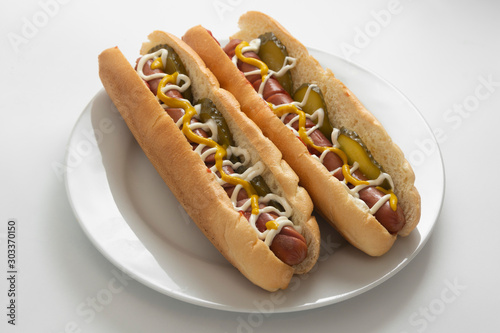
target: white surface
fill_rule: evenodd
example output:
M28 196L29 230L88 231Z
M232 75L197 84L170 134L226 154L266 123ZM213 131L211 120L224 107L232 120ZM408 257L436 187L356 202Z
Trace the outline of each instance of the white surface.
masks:
M269 301L271 294L252 285L220 255L189 218L148 161L104 90L101 90L85 108L70 137L66 159L66 185L71 205L82 227L93 243L111 262L137 280L171 297L205 307L237 312L255 312L255 304ZM317 265L309 275L294 278L286 291L281 292L283 300L273 305L272 309L259 311L276 313L300 311L325 306L351 298L369 290L393 276L409 263L425 245L430 236L442 206L444 190L444 170L440 153L437 151L414 169L417 180L416 184L422 197L421 221L410 237L399 240L390 252L380 258L370 258L346 243L326 222L320 221L323 246ZM397 90L370 72L333 55L315 50L309 51L324 66L337 69L335 75L355 91L377 118L387 124L387 129L403 150L409 154L416 149L412 138L417 135L436 145L432 132L413 105ZM411 130L404 125L408 122L412 124Z
M498 178L489 170L500 162L492 147L499 142L500 71L498 38L500 5L493 1L361 1L354 3L287 2L288 6L270 1L212 1L186 2L144 1L139 10L137 4L124 2L70 1L55 7L54 1L3 2L8 9L0 13L1 30L0 55L5 73L0 78L1 133L0 194L0 276L6 276L5 224L10 217L18 220L18 315L16 328L6 324L6 309L0 312L0 332L199 332L301 332L305 330L365 332L497 332L500 326L497 320L500 272L498 261L500 228L496 214ZM163 29L180 36L192 25L201 24L212 30L216 37L223 38L235 30L238 16L249 9L263 10L275 17L299 39L311 47L346 56L345 49L357 49L350 59L380 75L399 89L414 103L436 134L444 160L446 172L446 195L442 212L430 240L414 260L394 277L366 293L346 301L317 309L289 314L263 314L258 311L272 310L273 302L255 303L255 313L235 313L204 308L173 299L126 277L96 249L79 226L69 204L59 166L64 163L67 142L73 127L87 103L102 88L97 75L96 57L104 48L116 45L133 61L141 42L152 29ZM413 140L417 148L409 157L414 164L422 163L437 148L416 136ZM7 279L0 278L0 304L7 303ZM13 34L25 40L16 48L12 42ZM30 30L28 26L35 23L40 26ZM360 31L369 31L363 40Z

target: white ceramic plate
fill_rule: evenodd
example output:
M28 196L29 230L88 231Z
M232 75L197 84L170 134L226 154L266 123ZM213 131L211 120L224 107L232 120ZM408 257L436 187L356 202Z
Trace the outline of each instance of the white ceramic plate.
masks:
M77 218L90 240L112 263L137 280L158 291L177 299L202 306L224 310L243 312L289 312L315 308L342 301L363 293L393 276L412 260L426 243L439 216L444 194L444 170L438 146L432 132L418 111L398 90L371 72L338 57L315 50L310 51L322 65L331 68L339 79L345 83L384 125L412 163L417 177L416 184L422 198L422 214L420 223L409 237L398 239L392 249L381 258L371 258L349 245L327 224L320 220L322 244L321 255L315 268L308 275L294 277L287 290L271 294L253 285L225 260L197 228L179 204L143 153L104 90L100 91L85 109L76 124L69 141L66 178L67 192Z

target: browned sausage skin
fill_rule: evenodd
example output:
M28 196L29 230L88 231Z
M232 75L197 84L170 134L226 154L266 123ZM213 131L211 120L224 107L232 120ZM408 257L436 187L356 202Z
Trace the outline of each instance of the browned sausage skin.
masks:
M307 257L308 248L305 238L293 228L285 225L275 237L270 245L271 251L281 260L285 263L291 266L299 264ZM260 232L264 232L267 228L266 223L274 220L278 218L278 214L272 213L261 213L256 222L256 227ZM182 108L166 108L165 111L172 119L176 123L184 116L185 112ZM146 61L142 69L145 76L157 73L163 73L162 69L151 69L152 59ZM250 199L246 191L239 191L237 195L237 205L240 207ZM161 79L152 79L148 81L143 80L152 92L156 95L159 83ZM215 163L215 154L211 154L204 159L207 168L211 168ZM183 96L178 90L170 89L165 94L170 97L181 99ZM235 189L235 185L224 183L223 187L229 197L231 197ZM199 128L194 130L196 135L206 138L210 136L204 129ZM230 175L236 172L229 166L223 166L224 173ZM251 206L247 212L241 212L249 222L251 215ZM191 141L193 151L199 145ZM194 118L191 118L191 123L199 121ZM265 208L265 204L259 204L260 208ZM206 147L202 151L202 153L210 148ZM219 178L221 176L217 171ZM136 61L139 63L140 58Z
M403 227L405 223L405 218L402 209L399 205L395 211L391 207L388 200L375 212L374 216L390 233L395 234L399 232ZM275 78L271 77L267 81L262 92L263 99L274 105L288 104L294 102L292 98ZM338 155L330 151L324 155L322 163L338 180L343 181L344 177L340 169L343 165L343 161ZM358 191L359 199L365 202L369 208L372 208L385 194L374 186L368 186ZM317 129L308 135L316 146L327 147L331 147L333 143L319 130ZM234 58L236 46L242 41L238 39L233 39L223 48L225 52L230 58ZM252 85L255 91L259 91L262 81L260 75L247 75L246 78ZM293 114L288 114L282 119L284 123L289 125L296 130L298 130L298 120L293 119L297 116ZM238 60L237 65L241 72L245 73L257 70L258 68L242 61ZM242 53L244 56L260 60L259 56L252 51ZM367 179L360 171L354 171L354 177L363 180ZM309 153L318 156L322 155L317 150L311 147L307 146ZM311 128L315 125L310 119L306 119L306 128ZM354 187L349 184L350 188Z
M147 60L147 61L143 67L143 73L146 75L150 75L158 73L162 73L164 72L160 69L152 69L151 66L153 60L149 59L151 60ZM157 91L158 85L161 79L159 78L157 79L153 79L148 81L144 81L151 91L156 95ZM139 62L139 60L142 58L138 58L136 62L136 69Z
M293 228L285 226L278 235L276 235L270 247L271 251L281 260L290 265L295 265L300 263L307 257L307 244L305 238ZM266 230L266 223L279 217L274 213L262 213L259 217L256 223L257 228L262 232ZM242 214L250 221L250 209Z

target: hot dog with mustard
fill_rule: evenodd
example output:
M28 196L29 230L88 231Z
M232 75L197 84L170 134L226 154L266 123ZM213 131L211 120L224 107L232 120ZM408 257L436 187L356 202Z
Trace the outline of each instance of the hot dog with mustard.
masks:
M133 68L117 47L108 49L99 56L99 75L106 90L144 152L195 223L220 252L253 283L269 291L286 288L293 274L306 273L314 266L319 254L319 231L315 218L311 216L313 206L307 192L298 185L298 178L282 158L280 152L240 110L237 102L231 94L220 88L218 82L195 52L181 40L165 32L156 31L149 35L149 41L143 44L140 57Z
M385 129L344 84L337 79L329 69L323 69L302 44L298 41L276 21L261 12L248 12L239 19L240 31L233 35L229 43L222 48L209 32L199 25L191 29L182 37L202 58L218 79L222 87L230 91L239 101L242 109L282 151L284 158L299 176L301 184L310 194L317 210L353 245L370 255L377 256L384 254L391 248L398 235L407 236L416 226L420 217L420 197L414 185L415 176L412 169L401 150L392 140Z

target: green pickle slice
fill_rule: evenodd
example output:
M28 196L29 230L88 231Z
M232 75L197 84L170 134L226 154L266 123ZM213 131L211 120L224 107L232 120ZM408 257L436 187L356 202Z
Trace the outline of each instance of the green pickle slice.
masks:
M338 142L341 150L345 152L348 158L348 162L351 166L356 161L359 165L359 170L369 179L375 179L384 171L381 165L375 160L366 146L356 132L341 127L338 138ZM391 190L389 181L385 180L380 186L387 190Z
M157 51L161 49L166 49L168 52L167 60L167 64L164 64L164 70L166 74L172 74L176 72L182 74L187 75L187 72L180 58L177 53L173 49L173 48L166 44L159 44L154 47L147 52L152 53ZM191 102L193 101L192 91L190 86L187 90L182 93L183 97Z
M324 111L324 118L322 126L319 127L319 130L324 134L326 138L330 140L333 129L328 118L327 108L322 94L318 86L314 86L311 90L308 98L306 103L302 108L303 111L308 114L311 115L321 107ZM293 99L296 101L301 102L304 98L308 89L311 84L309 83L304 83L294 92Z
M201 104L201 108L199 116L202 122L206 122L211 119L216 123L218 131L218 143L224 147L234 146L234 142L228 126L222 114L217 109L213 102L209 98L204 98L199 101L195 104Z
M261 43L258 55L263 62L267 65L269 69L278 72L282 67L284 63L285 58L288 54L286 48L276 36L271 32L269 32L259 36ZM292 79L290 71L288 71L283 75L275 78L281 85L291 96L293 87Z

